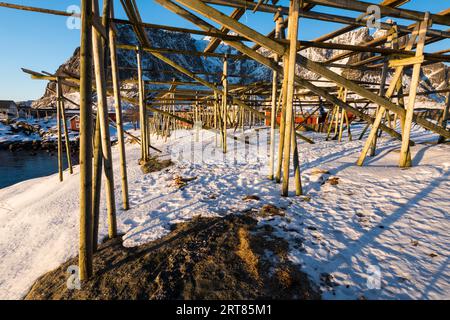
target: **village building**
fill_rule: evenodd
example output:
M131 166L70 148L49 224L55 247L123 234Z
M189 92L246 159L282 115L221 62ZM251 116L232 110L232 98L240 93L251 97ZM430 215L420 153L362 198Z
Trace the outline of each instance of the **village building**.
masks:
M17 106L15 102L11 100L0 100L0 120L6 120L13 119L18 117L18 110Z
M73 131L80 131L80 123L79 110L75 110L70 113L75 115L69 118L70 126L70 130ZM115 113L111 112L108 115L109 119L115 122L116 122L116 117Z
M31 106L19 103L17 107L18 111L17 110L18 116L19 118L23 118L27 119L32 117L32 111Z

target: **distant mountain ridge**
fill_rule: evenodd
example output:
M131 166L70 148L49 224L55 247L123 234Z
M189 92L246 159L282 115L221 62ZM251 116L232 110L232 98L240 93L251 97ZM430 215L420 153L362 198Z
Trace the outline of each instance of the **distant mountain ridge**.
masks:
M195 39L188 34L176 32L151 29L147 31L149 39L155 48L167 48L179 50L194 50L203 51L210 39L206 38L201 40ZM204 75L204 79L212 83L219 82L223 63L220 58L207 58L191 55L167 54L175 62L193 72ZM229 65L230 83L249 83L257 81L271 81L271 71L266 67L252 60L234 60ZM149 80L168 81L174 79L192 81L190 78L176 71L160 60L148 53L144 53L143 60L144 77ZM446 89L445 78L445 73L450 71L444 63L437 63L423 67L423 74L418 91ZM136 68L136 56L133 50L118 50L118 61L121 68L120 73L121 80L137 79L137 72L131 69ZM334 43L353 44L357 45L374 39L367 28L361 28L341 35L329 41ZM332 68L336 72L341 73L348 78L374 82L379 82L381 77L379 69L367 72L351 69ZM314 61L323 62L345 51L309 47L299 53ZM125 44L138 45L138 41L131 27L127 25L118 25L118 43ZM66 70L75 74L79 74L79 48L77 48L69 59L59 67L56 73ZM32 108L47 108L56 105L55 93L47 89L42 97L32 103ZM430 97L418 96L417 101L427 104L441 104L444 100L444 95L431 95ZM316 80L321 77L297 65L296 73L306 79ZM361 53L349 58L343 59L337 63L353 63L368 58L373 54ZM123 94L132 97L137 97L137 87L132 84L122 83ZM234 48L222 43L215 52L239 54ZM78 93L71 88L65 87L63 93L76 102L78 102ZM405 72L404 83L410 83L410 72ZM268 51L262 48L258 51L265 56L271 55ZM49 83L46 87L54 90L55 84ZM78 108L75 106L67 103L68 108ZM154 89L161 88L155 84ZM243 78L233 77L237 75Z

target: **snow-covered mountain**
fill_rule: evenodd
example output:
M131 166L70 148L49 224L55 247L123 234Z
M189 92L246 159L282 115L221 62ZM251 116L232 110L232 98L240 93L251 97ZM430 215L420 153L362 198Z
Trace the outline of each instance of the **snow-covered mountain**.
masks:
M196 39L187 34L153 29L146 31L153 47L183 50L195 50L202 51L209 42L209 38ZM220 82L220 76L222 72L223 59L211 57L207 58L189 55L167 54L170 58L180 65L195 73L212 83ZM257 81L271 81L271 71L266 67L252 60L234 60L229 65L230 83L249 83ZM163 81L169 81L173 79L192 81L191 79L175 70L160 60L144 52L143 65L145 79ZM121 67L120 77L123 82L123 94L134 98L137 94L136 86L123 80L137 79L136 64L136 56L133 50L118 50L118 60ZM445 73L450 69L441 63L424 66L419 91L434 90L446 88ZM356 45L373 39L368 28L361 28L331 39L329 42ZM352 69L345 69L333 68L333 71L340 73L351 79L375 82L380 82L380 69L368 72L364 72ZM315 48L309 48L301 51L301 55L318 62L325 61L344 51ZM131 27L127 25L118 25L118 43L137 45L138 41ZM79 48L77 48L72 56L63 64L59 67L56 73L66 70L78 74L79 70ZM45 108L56 105L55 93L47 89L43 97L33 103L32 108ZM445 100L443 95L432 95L429 97L419 96L418 101L427 104L441 103ZM336 62L342 64L353 63L371 57L370 53L362 53ZM296 74L313 81L321 77L297 65ZM238 53L234 48L222 43L215 52L234 54ZM78 93L71 88L65 87L63 93L73 100L78 102ZM404 78L404 84L410 84L410 71L406 71ZM261 54L268 56L269 52L263 49L258 49ZM47 87L54 90L55 84L49 83ZM68 103L69 109L77 107ZM159 88L154 84L153 89Z

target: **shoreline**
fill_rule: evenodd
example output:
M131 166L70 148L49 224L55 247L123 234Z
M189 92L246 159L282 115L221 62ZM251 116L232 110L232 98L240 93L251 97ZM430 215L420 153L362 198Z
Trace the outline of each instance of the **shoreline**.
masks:
M57 151L57 141L49 140L45 141L35 140L24 140L20 141L15 140L9 141L0 142L0 150L8 150L12 152L25 151ZM70 140L71 153L79 150L79 144L78 140ZM63 143L63 150L65 153L65 143Z
M57 151L57 140L56 121L54 118L46 119L21 119L9 120L0 120L0 150L8 150L14 152L23 150L28 151L36 151L40 150L47 151ZM71 153L79 150L79 131L68 130ZM111 144L114 145L117 143L117 138L113 133L111 136ZM62 132L63 151L65 153L65 134Z

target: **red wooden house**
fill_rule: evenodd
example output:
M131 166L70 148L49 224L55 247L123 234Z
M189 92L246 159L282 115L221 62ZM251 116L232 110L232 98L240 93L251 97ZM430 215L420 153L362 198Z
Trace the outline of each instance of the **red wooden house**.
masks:
M79 115L74 115L69 119L70 125L70 127L69 125L71 131L79 131Z
M321 113L316 113L310 116L296 115L295 118L295 123L296 125L300 124L305 123L305 117L306 119L306 124L310 127L317 131L321 131L323 128L327 127L327 113L319 114ZM265 114L265 125L270 127L271 123L271 111L266 109ZM347 113L350 123L354 120L355 116L352 113L348 112ZM279 126L281 119L281 113L278 113L276 121Z
M70 126L69 126L71 131L79 131L79 123L80 119L78 114L76 115L75 115L70 118L69 117ZM110 112L108 116L110 117L108 118L115 122L116 120L116 115L114 112Z
M306 124L313 126L318 125L324 123L326 119L326 115L314 114L310 116L306 116ZM265 125L270 126L271 124L271 111L266 109L265 114ZM295 124L301 124L305 122L305 117L302 115L296 115L295 118ZM280 124L281 118L281 113L279 113L278 112L276 122L277 120L277 124Z

